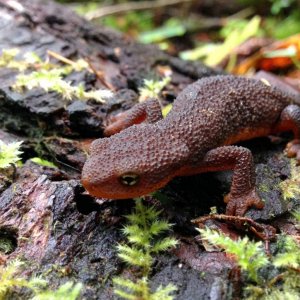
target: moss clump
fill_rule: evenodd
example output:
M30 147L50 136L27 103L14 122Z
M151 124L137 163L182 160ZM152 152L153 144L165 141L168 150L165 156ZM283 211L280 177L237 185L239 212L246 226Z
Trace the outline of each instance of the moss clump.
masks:
M175 246L178 242L173 238L170 237L158 238L164 232L170 230L171 225L165 221L157 219L161 213L153 207L148 207L144 206L141 199L137 199L134 212L126 217L129 222L129 224L124 227L123 232L127 236L128 244L118 244L118 256L130 266L138 268L139 277L135 281L121 277L115 277L113 280L115 285L114 290L115 294L124 299L141 300L159 300L163 299L168 300L172 300L173 296L170 294L176 290L176 288L172 283L164 287L160 286L156 291L152 292L149 285L149 277L153 261L153 256L160 252L165 251Z
M247 237L234 241L224 234L208 229L200 229L201 236L210 243L215 246L221 247L226 253L230 253L235 259L237 264L243 273L247 278L246 285L244 289L244 299L251 300L279 300L284 299L295 300L299 300L300 290L300 248L298 243L291 236L279 235L277 243L277 253L273 257L267 256L264 250L262 242L256 242L250 241ZM261 275L263 270L268 270L268 274L276 274L269 278L265 278ZM295 221L299 223L299 213L294 213L295 217Z
M0 235L0 253L7 254L12 253L15 248L15 246L13 242L9 237L3 236Z
M18 299L45 300L74 300L78 299L80 292L83 287L81 283L74 284L71 282L67 282L59 287L57 290L49 290L45 288L49 285L47 281L43 279L38 277L34 277L28 278L21 274L24 270L26 263L16 259L12 261L5 266L0 266L0 300L15 299L16 295L18 296Z
M280 188L281 188L284 200L286 200L294 198L300 199L300 166L296 166L296 160L292 158L291 163L291 174L290 178L287 179L280 183Z

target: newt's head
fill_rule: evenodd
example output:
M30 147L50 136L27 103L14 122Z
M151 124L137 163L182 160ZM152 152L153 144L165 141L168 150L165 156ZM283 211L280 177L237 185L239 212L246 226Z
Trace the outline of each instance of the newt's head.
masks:
M158 128L147 124L141 124L132 126L109 138L97 139L91 144L90 155L83 168L82 175L82 182L84 186L91 195L102 198L119 199L126 199L145 195L158 189L163 186L174 177L177 170L184 165L189 153L189 149L185 144L172 137L164 135Z

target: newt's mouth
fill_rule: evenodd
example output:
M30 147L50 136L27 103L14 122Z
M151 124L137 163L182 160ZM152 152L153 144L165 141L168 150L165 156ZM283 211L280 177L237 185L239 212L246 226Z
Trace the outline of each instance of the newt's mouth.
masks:
M117 200L118 199L128 199L141 196L146 194L141 194L141 191L133 189L135 188L130 186L126 187L126 190L121 190L116 187L109 187L109 184L104 183L100 184L93 184L83 178L82 180L81 180L84 187L88 192L90 195L98 198L113 199ZM102 188L105 187L105 189Z
M148 187L142 185L136 186L113 186L108 183L94 184L83 178L82 183L84 187L88 192L92 196L99 198L112 199L129 199L143 196L155 191L166 184L162 182L154 186Z

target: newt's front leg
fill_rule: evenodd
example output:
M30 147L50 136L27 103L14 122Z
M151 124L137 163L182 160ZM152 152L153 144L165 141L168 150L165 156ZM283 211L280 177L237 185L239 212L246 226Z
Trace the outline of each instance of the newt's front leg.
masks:
M261 209L264 205L263 203L257 194L255 186L255 173L252 154L247 148L235 146L223 146L210 151L205 155L203 163L203 169L207 171L233 170L233 178L230 193L225 198L225 202L227 202L226 214L242 216L252 206Z
M123 113L118 114L115 118L114 122L105 128L104 133L105 136L110 136L117 133L130 126L144 122L150 123L154 123L162 119L162 114L161 107L157 99L149 99L141 103L137 104L131 109Z

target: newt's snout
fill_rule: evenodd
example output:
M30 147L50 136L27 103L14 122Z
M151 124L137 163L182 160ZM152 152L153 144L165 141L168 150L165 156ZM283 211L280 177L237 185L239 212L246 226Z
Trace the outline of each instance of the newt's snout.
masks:
M162 187L175 176L177 168L182 165L189 155L189 148L181 141L177 140L174 135L173 139L166 135L165 137L159 129L150 125L141 125L137 126L133 126L109 138L97 139L91 146L91 152L89 157L84 165L82 172L82 184L91 195L101 198L118 199L125 199L143 196L152 192Z
M97 178L96 174L93 174L94 166L92 159L88 159L85 163L82 171L82 175L81 180L82 184L84 187L89 193L94 195L94 194L97 190L97 180L94 180Z
M151 193L166 184L167 178L160 180L151 180L151 175L146 176L136 171L132 167L127 170L119 168L119 164L112 164L114 168L109 172L107 172L107 166L104 160L101 164L97 163L97 169L95 166L94 157L90 157L85 164L82 173L82 178L81 180L83 185L90 195L100 198L115 199L126 199L138 197Z

